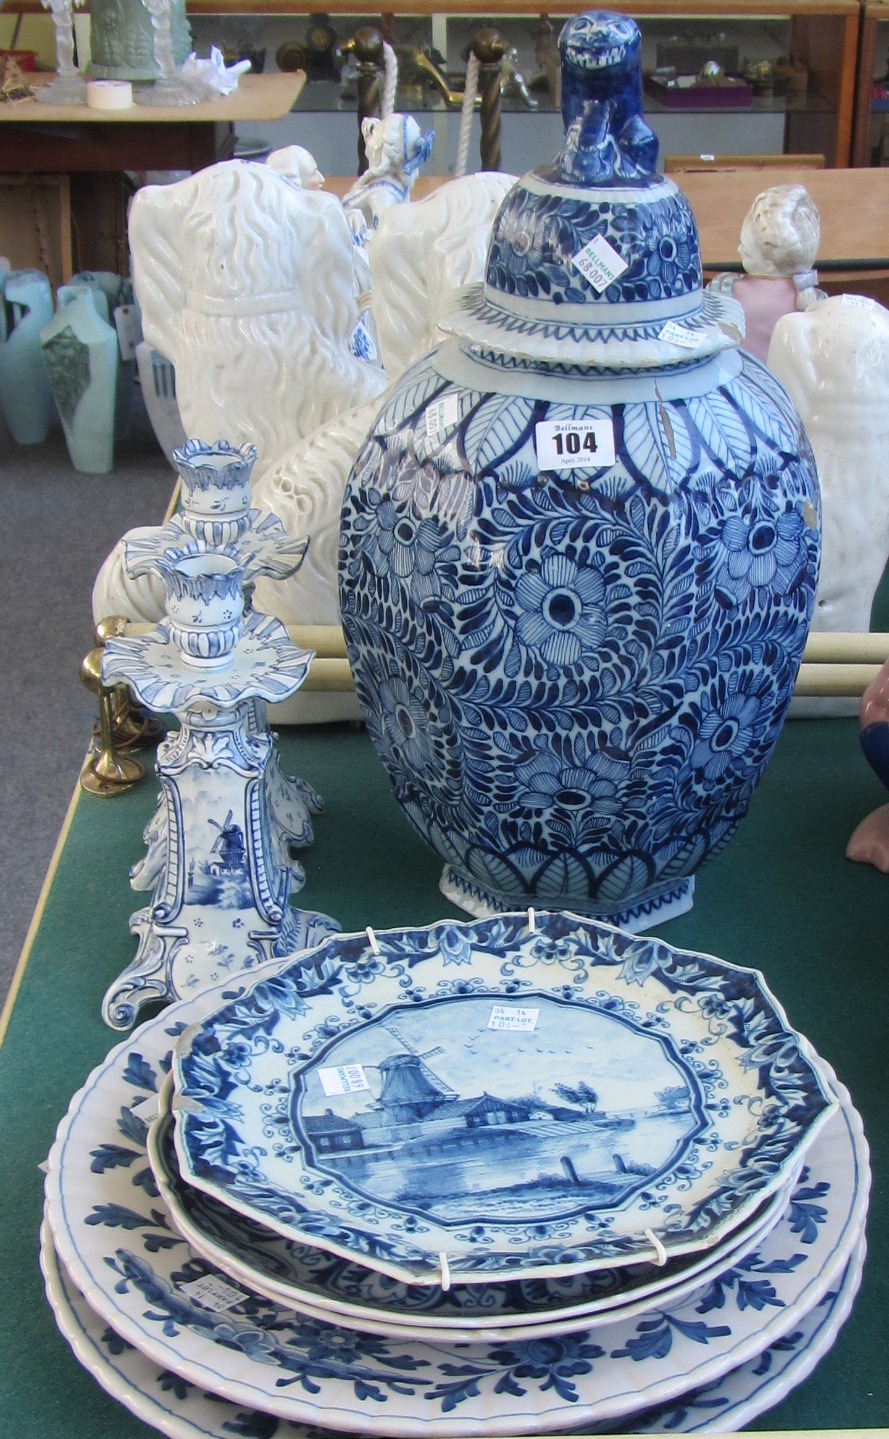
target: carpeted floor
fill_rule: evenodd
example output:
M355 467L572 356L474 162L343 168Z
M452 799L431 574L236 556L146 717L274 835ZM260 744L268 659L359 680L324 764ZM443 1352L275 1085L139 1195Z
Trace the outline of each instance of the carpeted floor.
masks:
M137 389L129 438L119 445L114 471L108 475L83 475L73 470L60 429L38 447L14 445L0 416L0 623L2 627L3 684L0 690L5 737L0 760L0 998L8 988L63 818L77 780L95 714L94 700L79 681L80 660L92 646L91 593L94 576L108 551L127 528L161 521L176 479L156 442Z

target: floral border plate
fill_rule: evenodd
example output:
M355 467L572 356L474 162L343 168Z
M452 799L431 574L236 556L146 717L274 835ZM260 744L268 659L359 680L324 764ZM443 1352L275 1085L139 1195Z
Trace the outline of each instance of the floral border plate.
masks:
M120 1339L92 1310L61 1270L45 1225L41 1233L41 1262L47 1295L59 1328L78 1360L108 1393L138 1417L172 1439L262 1439L313 1439L305 1426L276 1421L260 1410L248 1412L221 1398L179 1380ZM808 1376L833 1343L849 1313L859 1286L865 1248L862 1238L838 1287L801 1320L794 1334L704 1389L632 1419L633 1432L703 1432L718 1426L720 1432L734 1432L780 1401Z
M833 1105L817 1070L759 973L569 914L529 912L461 923L329 938L314 950L337 972L328 992L305 997L298 963L225 1005L177 1045L173 1076L180 1097L175 1139L183 1177L249 1218L411 1284L549 1277L711 1249L786 1182Z
M73 1099L49 1156L45 1211L59 1257L90 1306L125 1341L180 1378L244 1406L287 1419L350 1432L407 1436L542 1433L613 1421L716 1381L791 1332L839 1280L863 1230L869 1186L868 1152L859 1119L843 1089L836 1088L841 1109L822 1128L785 1215L756 1251L685 1303L572 1337L506 1344L396 1344L297 1316L217 1274L181 1241L156 1194L145 1150L146 1125L138 1110L148 1100L156 1107L156 1089L170 1062L169 1049L185 1028L245 987L220 987L165 1010L112 1052Z
M150 1125L147 1140L148 1162L174 1225L196 1253L235 1280L307 1316L386 1337L473 1343L566 1334L643 1313L655 1304L675 1304L750 1251L778 1221L787 1206L798 1177L763 1204L715 1250L671 1260L661 1268L653 1263L598 1270L553 1279L515 1280L452 1287L407 1285L354 1262L287 1238L182 1181L172 1134L172 1081L169 1075L159 1093L158 1116Z

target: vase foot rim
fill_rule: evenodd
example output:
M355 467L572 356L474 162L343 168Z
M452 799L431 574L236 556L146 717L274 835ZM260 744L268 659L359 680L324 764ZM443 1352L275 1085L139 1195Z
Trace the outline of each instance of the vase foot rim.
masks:
M450 902L477 918L487 918L501 913L514 912L528 905L547 910L566 910L637 934L686 912L693 906L695 876L690 876L673 883L668 883L636 899L611 907L596 905L566 896L527 896L521 897L500 895L461 874L453 865L445 864L439 885L440 891Z

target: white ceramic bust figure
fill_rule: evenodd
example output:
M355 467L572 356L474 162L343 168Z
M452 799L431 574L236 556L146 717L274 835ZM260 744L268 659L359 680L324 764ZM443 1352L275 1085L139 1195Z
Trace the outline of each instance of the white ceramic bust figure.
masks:
M394 112L384 118L370 117L363 120L361 128L369 167L355 182L342 199L345 210L358 209L363 216L368 230L374 229L383 213L390 207L408 201L419 167L431 154L434 137L432 132L423 133L412 116Z
M865 631L869 628L871 605L889 553L889 310L863 296L845 295L826 299L802 313L788 314L776 323L767 363L783 382L801 416L813 448L820 481L823 512L822 559L812 628L816 630Z
M438 316L451 304L459 287L482 280L492 225L501 201L516 180L514 176L499 172L480 172L448 182L421 201L388 209L382 216L368 246L374 285L372 308L383 364L391 381L441 338L437 326Z
M741 277L725 274L717 277L712 287L729 293L740 302L745 313L746 333L743 348L765 362L774 325L783 314L805 309L824 296L817 288L817 275L814 268L820 241L820 221L817 209L805 188L799 185L782 185L769 188L756 196L741 225L739 253L745 273Z

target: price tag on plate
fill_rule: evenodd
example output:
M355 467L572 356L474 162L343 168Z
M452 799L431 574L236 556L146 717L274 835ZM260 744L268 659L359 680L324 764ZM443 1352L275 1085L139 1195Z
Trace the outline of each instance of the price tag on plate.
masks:
M533 1032L536 1028L539 1015L539 1008L495 1004L492 1009L487 1028L491 1030Z
M581 468L592 469L611 467L615 461L615 447L612 421L608 418L599 419L539 422L535 427L535 449L539 469L556 471Z
M602 236L598 235L582 249L572 257L572 263L579 270L598 293L602 293L628 268L628 264L614 247Z
M187 1293L204 1307L214 1312L224 1312L232 1308L247 1297L244 1291L228 1283L220 1277L208 1274L180 1286L182 1292Z
M319 1080L325 1095L329 1097L370 1089L362 1064L351 1064L342 1066L323 1068L318 1071Z

